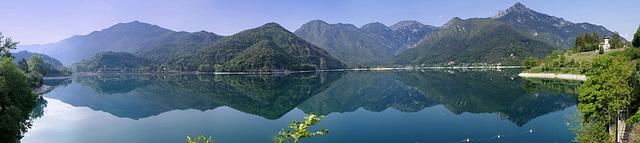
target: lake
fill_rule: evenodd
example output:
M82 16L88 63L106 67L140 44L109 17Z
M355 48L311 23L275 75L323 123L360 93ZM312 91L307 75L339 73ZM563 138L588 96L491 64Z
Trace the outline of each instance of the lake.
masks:
M352 143L357 142L396 142L417 143L426 142L464 142L468 139L472 142L571 142L575 134L567 127L565 115L573 115L576 111L576 106L579 82L559 80L525 79L516 76L523 69L503 69L499 71L485 70L434 70L327 72L269 75L116 75L81 76L70 79L46 80L44 85L55 86L53 90L45 94L34 112L39 117L33 120L33 126L21 141L26 143L51 142L79 143L84 142L154 142L185 143L186 136L210 135L217 143L238 142L274 142L277 133L293 120L301 120L309 113L326 115L318 125L310 127L310 132L328 128L330 133L317 137L301 139L300 142Z

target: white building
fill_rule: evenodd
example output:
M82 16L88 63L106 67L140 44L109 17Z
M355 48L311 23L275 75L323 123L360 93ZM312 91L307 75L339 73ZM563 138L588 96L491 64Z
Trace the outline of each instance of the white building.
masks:
M599 46L603 48L605 52L606 52L610 50L609 38L605 35L603 39L604 42L599 43Z

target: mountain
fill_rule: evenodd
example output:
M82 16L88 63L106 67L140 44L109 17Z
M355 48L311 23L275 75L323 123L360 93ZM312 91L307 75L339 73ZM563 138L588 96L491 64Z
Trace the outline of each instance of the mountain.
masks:
M153 63L143 58L137 57L127 52L115 52L109 51L107 52L103 52L96 54L90 59L86 59L79 62L75 63L71 66L75 72L116 72L139 71L149 71L149 66Z
M281 26L275 23L268 23L262 26L244 31L225 38L204 49L175 58L168 61L165 66L173 70L200 71L211 71L214 69L217 71L270 71L303 70L328 69L345 68L344 64L332 56L324 50L298 37Z
M492 19L473 18L465 20L456 17L445 24L436 32L432 33L415 47L410 49L396 57L393 62L397 64L438 64L452 61L456 63L501 63L507 65L519 65L524 58L529 56L542 57L554 50L559 48L546 41L527 35L508 25L496 20Z
M375 22L363 25L360 29L353 25L340 23L336 24L329 24L320 20L314 20L305 24L293 33L298 36L322 48L342 61L350 65L381 63L387 62L397 55L414 46L419 41L432 32L439 28L420 23L415 21L403 21L388 27L383 24Z
M605 35L612 36L613 32L606 29L605 27L584 22L585 23L575 23L556 17L534 11L517 2L515 5L505 10L500 10L496 15L491 17L491 18L507 24L525 33L548 41L562 48L567 48L573 47L576 36L582 33L590 33L597 32L603 37ZM626 38L621 40L626 41Z
M85 35L77 35L63 40L59 42L42 45L19 45L17 49L46 54L58 59L65 65L80 61L84 59L88 59L92 56L100 52L109 51L123 51L133 53L137 53L142 56L147 56L154 59L158 57L149 53L161 53L156 51L162 51L166 54L170 53L175 54L181 54L180 49L188 49L184 51L193 51L193 49L203 48L210 45L203 46L198 44L203 44L212 43L222 38L221 36L206 32L187 33L185 32L176 32L154 25L137 21L126 23L120 23L99 31L95 31ZM156 47L160 48L157 50L152 50Z
M19 51L21 52L13 53L12 53L15 58L14 57L14 62L17 62L23 58L28 61L31 56L34 55L42 57L44 62L47 62L51 64L52 66L57 67L63 66L61 62L58 60L47 55L38 53L34 53L26 51Z
M158 63L162 63L171 58L176 57L202 49L211 45L224 37L213 33L204 31L199 32L190 33L186 32L169 32L158 36L148 41L141 44L141 47L148 47L133 52L134 55L142 57L154 62Z

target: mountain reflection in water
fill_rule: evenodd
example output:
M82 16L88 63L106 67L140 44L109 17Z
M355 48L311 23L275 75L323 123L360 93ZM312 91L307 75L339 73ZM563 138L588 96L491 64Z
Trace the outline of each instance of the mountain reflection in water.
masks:
M214 109L221 106L226 106L245 113L257 115L272 120L280 118L287 113L297 107L304 112L326 115L333 113L352 112L360 108L378 113L391 108L404 112L415 112L441 104L455 114L468 113L493 113L520 126L537 117L576 105L577 86L581 83L565 81L535 79L525 80L516 75L522 69L507 69L500 71L466 71L458 70L452 71L426 70L374 72L326 72L280 75L117 75L81 76L68 80L47 80L44 84L58 87L44 96L55 99L76 107L87 107L93 110L106 112L121 118L141 119L174 110L196 109L201 111Z

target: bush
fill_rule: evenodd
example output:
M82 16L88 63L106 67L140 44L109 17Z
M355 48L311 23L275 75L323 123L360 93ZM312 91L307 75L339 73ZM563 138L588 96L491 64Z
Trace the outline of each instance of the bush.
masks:
M0 92L0 116L0 141L5 142L15 142L14 140L22 138L22 136L31 126L31 122L29 121L30 113L35 106L38 95L32 93L32 89L27 82L27 75L22 71L18 69L11 58L0 57Z

